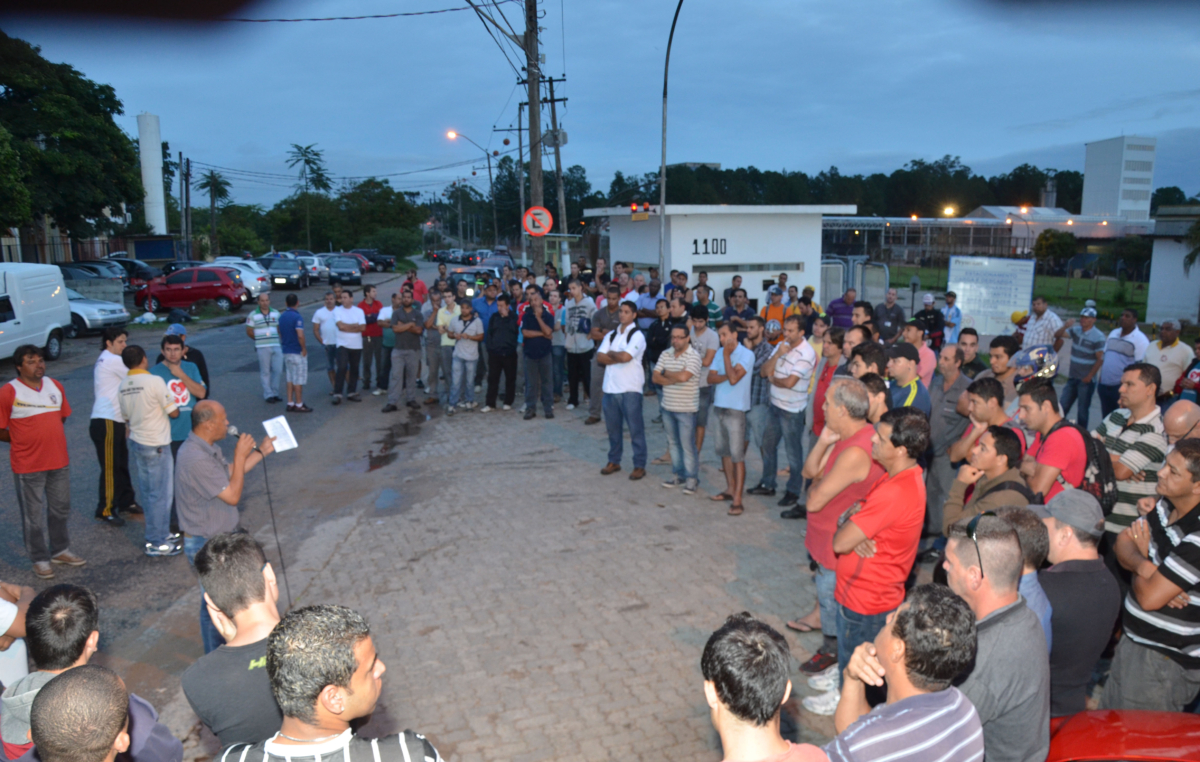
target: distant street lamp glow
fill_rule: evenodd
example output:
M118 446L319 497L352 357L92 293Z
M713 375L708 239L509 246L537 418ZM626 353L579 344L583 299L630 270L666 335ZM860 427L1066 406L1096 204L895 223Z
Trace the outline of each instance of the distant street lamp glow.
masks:
M1101 222L1102 226L1107 226L1108 224L1107 220Z
M946 206L943 211L944 215L949 216L953 216L955 212L955 208L952 206Z
M1012 219L1010 218L1006 218L1005 222L1006 224L1010 224L1012 223Z
M1067 226L1073 225L1073 220L1068 219L1066 224L1069 225Z
M918 215L916 214L912 214L911 217L911 219L915 221L916 220L918 219Z
M1021 214L1025 214L1028 212L1028 208L1024 206L1020 207L1020 212Z
M457 132L453 130L451 130L447 132L447 137L452 140L456 139L458 136Z

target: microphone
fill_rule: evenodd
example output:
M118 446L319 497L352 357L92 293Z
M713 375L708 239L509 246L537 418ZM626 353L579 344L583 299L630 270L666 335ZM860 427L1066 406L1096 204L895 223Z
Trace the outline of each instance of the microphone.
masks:
M239 432L236 426L232 424L227 424L227 437L235 438L239 436Z

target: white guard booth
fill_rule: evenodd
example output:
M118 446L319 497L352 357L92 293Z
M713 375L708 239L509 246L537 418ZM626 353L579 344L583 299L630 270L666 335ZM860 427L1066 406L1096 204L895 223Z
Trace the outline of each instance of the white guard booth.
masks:
M741 275L749 299L757 311L766 303L766 289L782 272L788 275L788 286L812 286L821 305L841 294L823 295L821 279L822 215L855 215L856 205L768 205L756 206L710 205L667 205L664 253L664 279L671 269L687 272L689 284L696 284L698 273L704 271L721 307L723 290L731 285L733 275ZM639 270L658 263L660 221L657 207L652 207L649 214L632 215L629 207L585 209L584 217L608 217L611 259L633 263Z

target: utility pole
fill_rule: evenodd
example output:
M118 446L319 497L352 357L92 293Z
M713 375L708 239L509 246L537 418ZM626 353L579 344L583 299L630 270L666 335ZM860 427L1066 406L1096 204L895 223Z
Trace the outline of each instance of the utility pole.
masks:
M178 151L178 163L180 178L180 183L179 188L180 196L179 201L180 205L181 239L181 249L182 259L189 259L189 253L187 248L186 227L186 203L185 199L186 193L185 189L187 182L182 151Z
M542 145L541 137L540 90L541 75L538 36L538 21L537 0L525 0L525 12L526 28L523 39L526 56L526 83L528 88L530 151L529 174L531 206L542 206L544 202L541 155ZM545 263L545 250L543 237L531 237L529 244L530 260L536 272L543 272Z
M562 134L559 130L556 112L556 100L554 94L554 84L556 80L548 77L552 125L555 135L554 145L555 167L559 213L560 231L564 236L568 234L568 226L561 160L561 140ZM568 245L565 237L560 245L560 254L565 253ZM559 82L565 81L560 78Z
M186 197L185 206L185 230L186 252L189 259L194 259L193 249L192 224L192 208L190 200L190 194L192 183L190 158L188 158L184 169Z
M498 244L498 219L497 215L491 159L491 153L488 154L489 193L491 197L491 203L493 215L493 252Z
M458 244L459 248L464 248L463 231L462 198L462 180L456 182L457 207L458 211L457 215L458 221Z

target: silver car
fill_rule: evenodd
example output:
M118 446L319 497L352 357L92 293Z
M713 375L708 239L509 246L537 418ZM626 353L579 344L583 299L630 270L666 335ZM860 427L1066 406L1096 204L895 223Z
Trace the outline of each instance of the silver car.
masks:
M71 325L66 328L65 335L69 338L76 338L89 331L99 330L111 326L128 324L131 316L123 304L108 301L89 298L70 288L66 289L71 315Z
M300 256L298 258L309 273L311 281L314 283L320 282L322 278L328 279L329 271L329 267L316 256Z
M229 267L237 270L241 277L243 285L251 297L256 299L259 294L272 291L271 279L264 268L256 262L246 260L238 261L215 262L222 266Z

